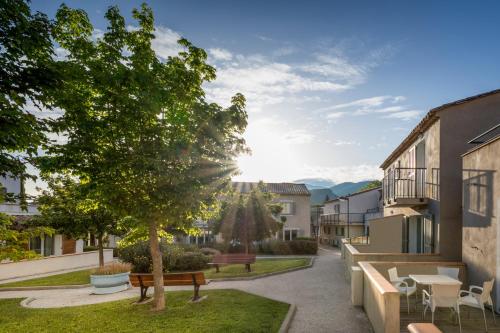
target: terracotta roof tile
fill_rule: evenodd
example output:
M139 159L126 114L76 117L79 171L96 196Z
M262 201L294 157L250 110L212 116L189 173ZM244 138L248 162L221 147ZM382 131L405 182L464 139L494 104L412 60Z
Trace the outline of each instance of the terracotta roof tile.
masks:
M289 195L303 195L310 196L310 193L305 184L287 183L264 183L268 191L272 193L278 194ZM247 193L259 183L256 182L232 182L233 188L238 189L242 193Z

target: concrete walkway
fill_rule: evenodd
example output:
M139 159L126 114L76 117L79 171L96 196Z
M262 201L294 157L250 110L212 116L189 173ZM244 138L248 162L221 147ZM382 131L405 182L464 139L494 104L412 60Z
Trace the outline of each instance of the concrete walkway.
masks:
M297 307L297 311L289 332L341 332L364 333L372 331L369 321L362 309L352 306L350 300L350 287L345 280L343 263L337 250L322 248L312 268L292 272L249 281L233 281L213 282L201 289L237 289L288 303L294 303ZM0 298L32 298L28 306L38 308L82 305L129 298L133 297L137 298L139 293L137 289L133 289L120 293L108 295L89 295L91 288L69 289L53 290L0 292ZM167 290L193 289L184 287L168 287Z

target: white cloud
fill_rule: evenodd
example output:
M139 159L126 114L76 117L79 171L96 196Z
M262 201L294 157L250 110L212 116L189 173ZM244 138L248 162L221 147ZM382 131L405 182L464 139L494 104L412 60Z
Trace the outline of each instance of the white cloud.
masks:
M338 146L355 145L359 146L360 144L359 142L352 140L337 140L333 142L333 145Z
M314 140L315 136L313 134L301 129L298 130L294 130L289 132L284 136L284 140L291 144L305 144L310 143Z
M307 165L302 169L304 170L303 176L295 179L304 178L322 178L329 179L337 183L349 181L355 182L367 180L380 179L383 177L383 173L379 166L375 165L362 164L358 165L331 167L313 166Z
M391 113L384 116L384 118L393 118L405 120L409 120L417 118L421 115L422 111L416 110L406 110L404 111Z
M338 119L346 115L346 113L342 112L333 112L326 115L326 117L327 119L334 120Z
M338 56L322 55L316 55L316 61L302 66L302 70L309 73L318 74L326 77L344 81L350 84L358 84L364 82L367 71L362 65L354 64L344 58Z
M212 57L216 60L223 61L228 61L232 59L233 57L232 53L229 51L225 49L219 48L211 48L207 51L210 55Z
M154 34L155 38L152 42L152 47L160 58L166 59L170 56L176 56L183 48L178 44L178 40L182 38L180 34L166 27L160 26L156 26Z

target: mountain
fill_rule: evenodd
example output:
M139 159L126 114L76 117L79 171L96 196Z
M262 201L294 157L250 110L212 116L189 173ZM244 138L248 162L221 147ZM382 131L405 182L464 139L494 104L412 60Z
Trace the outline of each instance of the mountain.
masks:
M343 196L357 192L368 184L372 182L371 180L367 180L369 181L353 182L346 182L335 185L331 187L330 188L332 192L338 196Z
M314 189L309 189L311 195L310 199L311 205L318 205L323 204L326 200L330 200L336 198L337 196L333 193L331 189L327 188L318 188Z
M293 181L293 183L304 183L308 189L322 189L329 188L335 185L335 182L332 181L328 179L320 178L303 178L305 179L301 179Z

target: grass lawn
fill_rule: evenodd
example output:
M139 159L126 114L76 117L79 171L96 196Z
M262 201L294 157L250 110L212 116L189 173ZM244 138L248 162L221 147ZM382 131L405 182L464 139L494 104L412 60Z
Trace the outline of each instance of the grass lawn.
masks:
M0 288L4 287L18 287L41 286L70 285L75 285L90 284L90 275L91 269L77 271L55 275L44 277L21 281L4 284L0 284Z
M291 258L289 259L258 259L255 264L251 264L252 272L247 273L244 264L220 266L220 273L215 273L215 267L204 270L207 279L254 276L293 268L302 267L308 265L310 260L309 258ZM67 285L78 285L90 283L90 274L91 270L82 270L73 272L22 281L4 284L0 284L0 288L11 287L48 286Z
M215 273L215 267L205 270L205 276L209 279L253 276L286 270L305 266L309 264L310 260L309 258L297 258L293 259L258 259L255 264L251 265L252 272L247 273L244 264L220 266L220 273Z
M187 302L192 295L192 291L182 291L170 292L166 293L167 310L157 313L150 311L151 304L133 305L131 299L91 305L53 309L29 309L19 306L20 299L0 300L0 326L2 332L16 333L35 332L111 332L222 332L277 332L289 308L288 304L234 290L212 290L199 292L202 296L209 295L206 299L198 303L191 303Z

